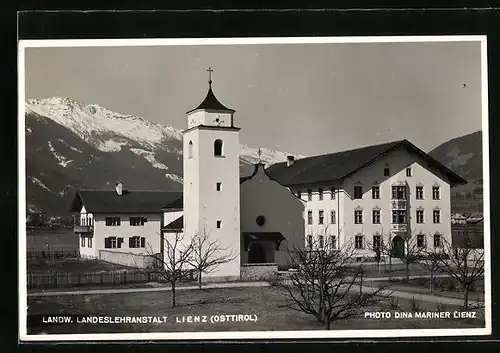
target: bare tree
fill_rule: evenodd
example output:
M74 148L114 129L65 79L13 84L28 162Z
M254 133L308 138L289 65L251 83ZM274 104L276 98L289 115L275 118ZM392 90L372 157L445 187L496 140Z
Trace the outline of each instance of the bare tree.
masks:
M207 274L212 272L217 269L220 265L228 263L234 260L240 254L236 254L230 249L221 247L219 240L211 240L208 233L204 229L193 237L191 246L192 246L191 256L187 260L190 266L197 272L199 289L202 289L202 274Z
M385 299L382 295L382 291L386 286L373 287L365 292L356 289L356 283L360 282L361 266L354 266L355 256L353 247L348 244L337 249L329 241L321 243L314 239L304 248L294 248L289 251L290 260L295 264L296 270L290 273L289 278L278 281L277 285L281 287L288 299L286 307L312 315L329 330L333 321L351 317L359 313L364 308L372 306Z
M388 265L389 279L393 278L392 277L392 258L394 254L393 244L391 239L391 235L389 232L386 240L384 234L384 233L382 229L380 245L377 251L379 252L381 261L384 261L384 265L386 264L385 259L389 260L388 261Z
M148 252L153 259L148 270L150 270L157 276L158 276L171 285L172 297L172 307L176 307L176 287L179 282L187 276L190 270L189 263L189 259L193 252L193 244L189 241L184 241L185 237L183 233L176 232L174 233L166 233L161 237L163 241L163 254L153 253L150 246Z
M438 263L439 258L443 256L441 251L436 252L431 248L428 245L425 240L423 245L424 249L423 255L419 264L429 271L430 279L429 289L432 293L434 290L434 277L436 273L439 270Z
M412 235L416 233L409 229L405 232L403 240L404 244L404 249L403 253L400 258L403 262L405 266L405 274L406 280L410 280L410 265L414 263L418 263L421 259L422 260L425 254L425 249L422 245L418 243L418 237Z
M463 309L469 309L469 295L475 288L477 284L484 276L484 252L476 248L474 242L468 239L458 248L453 248L451 243L443 238L441 246L441 255L435 257L435 264L438 269L446 273L450 276L450 280L456 280L463 291Z

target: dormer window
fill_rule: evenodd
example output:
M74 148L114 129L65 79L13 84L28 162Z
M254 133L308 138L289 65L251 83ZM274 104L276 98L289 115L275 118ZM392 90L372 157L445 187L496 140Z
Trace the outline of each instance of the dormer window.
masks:
M223 156L223 141L219 139L218 139L214 141L214 156L219 156L217 157Z

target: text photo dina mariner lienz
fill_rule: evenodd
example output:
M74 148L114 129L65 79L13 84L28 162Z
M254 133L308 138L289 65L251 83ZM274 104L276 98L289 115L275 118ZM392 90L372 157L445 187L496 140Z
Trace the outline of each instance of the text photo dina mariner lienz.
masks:
M19 52L19 182L20 333L22 341L162 339L205 339L463 336L491 334L490 258L486 36L431 36L425 37L351 37L131 40L126 43L109 40L20 41Z

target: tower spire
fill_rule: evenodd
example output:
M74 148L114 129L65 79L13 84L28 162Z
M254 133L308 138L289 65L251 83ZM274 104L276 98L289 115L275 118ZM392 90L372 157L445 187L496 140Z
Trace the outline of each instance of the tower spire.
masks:
M208 67L207 71L209 74L209 79L208 81L210 88L212 83L212 78L211 74L213 71L209 65L209 69Z

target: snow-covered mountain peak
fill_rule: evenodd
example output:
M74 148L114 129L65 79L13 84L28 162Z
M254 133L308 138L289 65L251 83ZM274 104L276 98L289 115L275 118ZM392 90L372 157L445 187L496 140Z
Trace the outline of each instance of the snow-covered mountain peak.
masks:
M183 152L179 149L182 139L182 130L150 121L142 117L129 114L124 114L115 112L96 104L85 104L74 100L68 97L53 97L44 99L28 99L25 104L27 114L31 112L49 119L67 128L92 146L104 152L118 152L124 148L148 151L142 154L150 156L149 152L168 151L173 151L179 155ZM267 164L285 161L288 154L272 149L262 148L260 160ZM249 147L241 144L240 156L244 162L253 164L259 162L258 149ZM169 146L169 141L174 142L178 147Z

